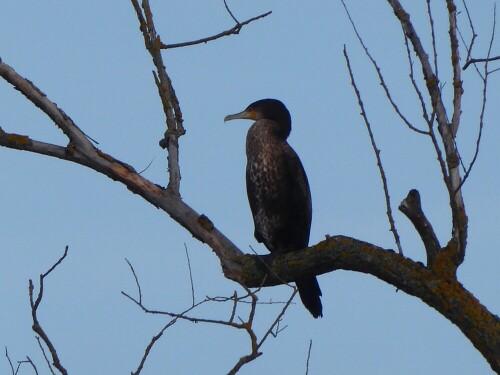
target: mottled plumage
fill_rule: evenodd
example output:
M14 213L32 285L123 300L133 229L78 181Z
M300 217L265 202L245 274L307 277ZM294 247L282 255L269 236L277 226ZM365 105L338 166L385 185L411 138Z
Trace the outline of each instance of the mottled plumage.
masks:
M298 156L286 140L291 130L291 120L289 112L280 101L272 99L264 99L251 104L243 112L226 117L225 121L240 118L257 120L249 129L246 142L247 165L246 174L247 194L253 216L255 228L255 238L266 246L271 253L287 252L302 249L308 246L312 215L310 190L306 174ZM321 292L315 276L295 280L302 302L315 318L322 316Z

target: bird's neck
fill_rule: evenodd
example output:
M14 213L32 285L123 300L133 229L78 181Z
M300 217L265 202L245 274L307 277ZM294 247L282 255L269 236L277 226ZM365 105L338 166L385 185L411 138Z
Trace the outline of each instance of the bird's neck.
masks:
M263 119L255 122L250 128L247 135L247 138L251 138L262 141L263 143L268 142L274 143L275 142L285 142L289 135L291 130L290 124L282 123L272 120Z
M283 145L287 144L286 139L280 132L278 125L274 121L266 120L259 120L251 126L248 132L246 142L246 151L248 160L254 162L262 162L262 160L272 160L280 157L283 149Z

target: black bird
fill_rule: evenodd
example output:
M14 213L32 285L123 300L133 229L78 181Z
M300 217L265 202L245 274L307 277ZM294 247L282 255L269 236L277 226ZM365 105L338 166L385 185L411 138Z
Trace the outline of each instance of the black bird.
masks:
M257 241L264 244L271 253L287 252L307 248L309 240L312 214L310 189L305 171L297 154L286 141L291 131L291 116L284 104L277 99L264 99L252 103L242 112L224 117L224 121L239 119L251 119L255 121L248 131L246 142L247 165L246 174L247 194L253 216ZM315 276L295 280L302 302L315 318L322 316L321 291Z

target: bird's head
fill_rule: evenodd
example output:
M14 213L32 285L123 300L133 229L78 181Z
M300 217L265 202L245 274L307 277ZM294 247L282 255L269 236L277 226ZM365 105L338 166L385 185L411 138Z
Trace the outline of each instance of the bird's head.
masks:
M249 119L257 121L262 120L270 120L276 122L279 126L286 138L290 132L291 128L291 117L289 112L285 105L280 101L276 99L262 99L251 104L243 111L235 114L229 115L224 118L224 122L237 119Z

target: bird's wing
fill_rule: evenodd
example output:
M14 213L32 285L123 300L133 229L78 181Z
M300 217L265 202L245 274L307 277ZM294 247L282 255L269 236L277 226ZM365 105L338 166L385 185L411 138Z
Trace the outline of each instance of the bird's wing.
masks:
M303 166L298 156L291 146L286 144L285 150L287 166L291 189L290 201L292 220L292 234L294 237L294 243L300 248L308 246L312 215L312 205L310 189L307 176Z

